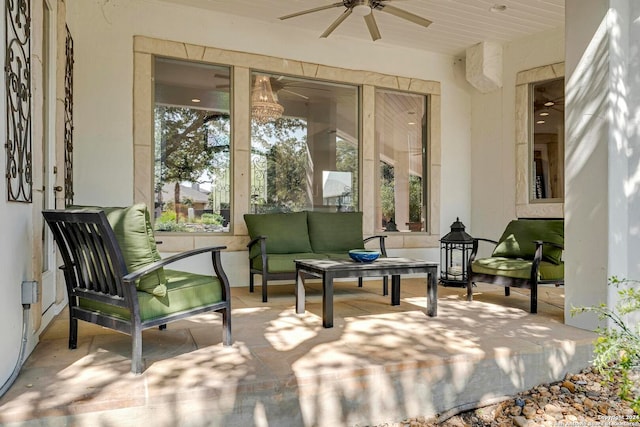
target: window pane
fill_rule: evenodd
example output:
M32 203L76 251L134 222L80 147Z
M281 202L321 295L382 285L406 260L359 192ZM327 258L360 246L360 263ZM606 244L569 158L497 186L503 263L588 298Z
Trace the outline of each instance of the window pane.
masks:
M379 181L377 197L377 218L378 230L391 231L426 231L425 223L426 219L425 167L426 163L426 96L385 90L376 90L376 154L379 165Z
M155 158L154 194L155 200L155 229L161 231L186 232L229 232L230 218L230 123L229 105L230 93L230 68L161 58L155 58L155 144L154 148Z
M533 104L530 110L532 115L532 136L530 157L531 173L531 193L530 200L551 199L563 200L564 195L564 78L531 84Z
M292 212L305 210L358 211L358 87L336 84L307 79L253 72L252 77L251 118L251 211L256 213L269 212Z

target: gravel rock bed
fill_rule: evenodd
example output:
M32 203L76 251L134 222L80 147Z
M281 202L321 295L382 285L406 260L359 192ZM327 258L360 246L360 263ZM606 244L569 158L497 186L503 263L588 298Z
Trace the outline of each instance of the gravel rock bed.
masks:
M507 427L511 426L526 427L559 427L580 426L584 427L625 426L640 427L640 415L634 413L629 404L618 397L618 387L592 368L588 368L577 374L569 374L561 381L537 386L503 402L460 413L445 420L434 418L428 419L420 417L404 420L400 423L383 424L376 427L477 427L490 426ZM635 394L640 393L640 371L636 370L630 375L636 385Z

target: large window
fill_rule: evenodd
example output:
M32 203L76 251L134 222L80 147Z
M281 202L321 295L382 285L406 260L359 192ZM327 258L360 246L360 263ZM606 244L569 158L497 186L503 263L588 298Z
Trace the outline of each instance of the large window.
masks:
M251 73L252 90L251 97L251 212L290 212L306 210L349 211L358 210L358 148L359 144L358 127L358 87L266 73L256 71Z
M163 238L163 249L167 253L205 244L226 245L230 251L246 250L247 229L242 216L247 213L309 209L329 211L362 210L364 235L377 234L392 217L399 231L422 230L427 234L404 233L392 242L397 247L439 247L440 157L441 88L439 82L336 67L227 50L135 35L133 103L135 122L133 131L134 179L133 191L134 201L155 208L155 225L158 230L177 231ZM392 130L417 125L420 131L411 141L411 160L400 159L400 137L394 141L396 154L390 155L387 136ZM416 108L409 110L393 104L384 107L388 112L395 111L397 123L388 122L382 130L378 117L385 102L375 100L378 91L394 94L405 101L412 99ZM386 207L384 217L381 205L381 191L388 193L393 193L384 199ZM404 143L409 144L409 134L405 133ZM421 158L422 164L416 165L416 157ZM529 187L523 186L525 198ZM386 183L382 191L382 177Z
M516 167L516 216L522 218L562 218L564 214L564 63L556 63L518 72L516 76L515 129Z
M155 58L154 152L155 156L154 183L155 229L161 231L188 232L224 232L229 230L230 220L230 68L226 67L161 58Z
M377 203L377 229L387 231L426 231L426 194L425 189L427 141L426 136L426 96L395 91L377 89L375 98L376 114L376 149L379 168L379 179Z
M530 85L532 102L530 106L531 121L532 127L530 153L531 176L530 201L553 201L551 199L562 200L564 196L564 79L560 78L541 82L535 82Z

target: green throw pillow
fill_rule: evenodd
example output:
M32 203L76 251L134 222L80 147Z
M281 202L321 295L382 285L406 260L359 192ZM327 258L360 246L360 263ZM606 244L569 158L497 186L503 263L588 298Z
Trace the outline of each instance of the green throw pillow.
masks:
M540 240L557 244L564 246L564 220L528 219L520 219L511 221L506 228L501 237L493 252L492 257L501 257L514 258L533 259L536 247L534 240ZM543 260L558 264L562 263L562 249L556 247L551 245L543 245Z
M128 272L133 272L161 259L157 248L148 210L145 204L141 203L128 207L103 207L81 206L70 206L69 209L102 209L114 231L116 239L123 255ZM165 296L167 291L166 285L167 281L163 268L161 268L140 278L136 285L139 290L161 297Z
M308 214L309 235L313 251L317 253L328 253L347 252L352 249L360 249L364 248L363 237L363 216L362 212L318 212L310 211Z
M245 214L244 219L247 226L250 238L253 239L259 236L267 236L266 245L268 254L280 254L312 252L307 226L307 212L297 212L295 213L251 214ZM259 252L259 247L257 244L252 250L251 257L256 256Z

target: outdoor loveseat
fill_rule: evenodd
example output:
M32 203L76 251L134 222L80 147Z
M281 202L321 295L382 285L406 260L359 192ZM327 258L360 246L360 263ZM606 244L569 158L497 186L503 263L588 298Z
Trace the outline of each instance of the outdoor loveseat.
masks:
M475 282L497 284L505 287L505 295L510 296L510 287L526 288L531 290L530 295L530 313L537 313L537 300L538 284L553 284L557 286L564 284L564 264L562 260L562 254L564 246L564 221L560 219L517 219L509 223L498 241L481 238L474 238L472 251L469 259L468 266L467 300L472 302L473 294L472 288ZM476 259L480 242L487 242L495 245L490 257Z
M222 341L224 346L231 345L231 314L229 282L221 264L220 253L224 246L199 248L162 259L158 253L146 205L139 204L125 208L96 208L61 210L46 210L42 213L52 231L63 261L62 269L64 273L69 303L69 349L76 349L79 319L132 335L132 352L131 371L137 374L143 371L142 350L142 330L157 326L164 330L167 323L200 313L217 311L222 313ZM165 269L168 264L200 253L211 253L215 275L203 275Z
M348 251L354 249L365 249L365 243L378 238L381 256L386 257L385 236L379 235L363 238L362 212L326 212L305 211L293 213L246 214L244 216L251 241L247 246L249 250L250 292L254 292L254 274L260 274L262 278L262 300L267 303L267 280L294 280L296 268L293 260L326 258L333 259L349 259ZM388 294L388 278L383 277L383 293ZM359 286L363 285L360 277Z

